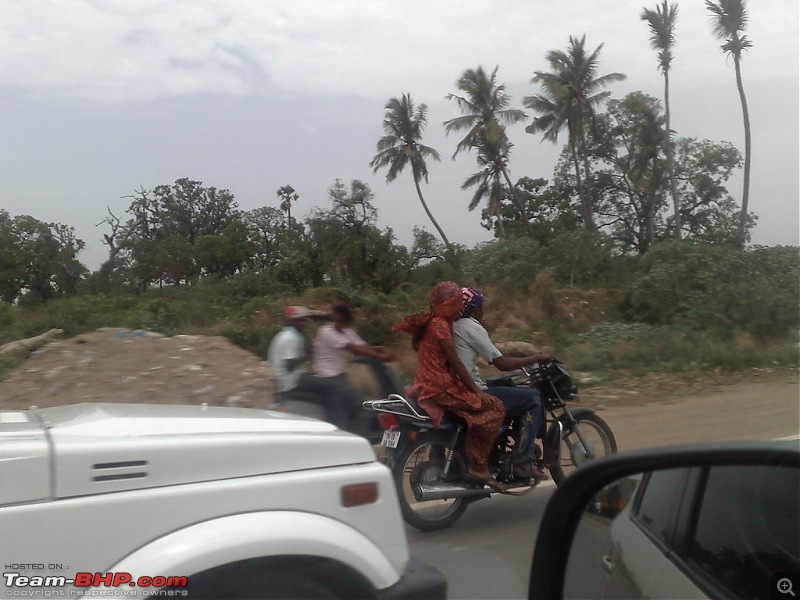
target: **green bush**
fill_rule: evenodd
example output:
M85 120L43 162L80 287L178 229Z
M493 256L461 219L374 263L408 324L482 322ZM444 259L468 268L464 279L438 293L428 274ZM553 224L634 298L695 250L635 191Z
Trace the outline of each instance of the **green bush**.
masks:
M744 331L761 338L786 336L796 331L800 321L800 261L796 248L779 247L755 249L743 252L729 247L689 242L671 241L658 245L640 259L640 273L627 289L626 301L630 320L659 325L675 325L720 336L731 336L737 331Z

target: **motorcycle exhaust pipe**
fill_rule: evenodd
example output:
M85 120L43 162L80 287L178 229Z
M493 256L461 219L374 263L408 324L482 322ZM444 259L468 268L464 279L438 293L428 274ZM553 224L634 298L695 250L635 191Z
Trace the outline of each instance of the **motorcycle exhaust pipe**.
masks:
M432 500L440 500L464 497L491 497L491 490L485 487L477 487L467 484L449 484L414 484L412 487L415 499L420 502Z

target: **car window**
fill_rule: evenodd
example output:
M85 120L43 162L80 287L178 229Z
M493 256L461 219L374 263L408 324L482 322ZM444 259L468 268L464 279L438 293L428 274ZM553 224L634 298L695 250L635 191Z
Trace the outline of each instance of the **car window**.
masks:
M672 506L677 494L682 492L688 469L671 469L651 472L640 493L635 512L635 521L647 532L658 541L665 544L669 541L673 519Z
M773 580L777 574L800 570L800 516L797 508L800 503L800 470L787 467L716 467L710 470L699 509L689 557L690 563L737 598L769 598Z

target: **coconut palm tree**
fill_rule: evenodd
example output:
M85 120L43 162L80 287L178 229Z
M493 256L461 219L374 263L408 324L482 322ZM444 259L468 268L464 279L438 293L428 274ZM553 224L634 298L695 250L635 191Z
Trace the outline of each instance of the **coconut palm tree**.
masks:
M711 26L713 34L720 40L725 42L720 46L724 53L732 57L734 62L736 81L742 107L745 138L744 180L741 210L736 242L738 247L743 248L745 242L749 195L751 155L751 138L749 114L747 102L742 82L741 71L741 59L743 51L753 46L744 33L748 20L745 0L706 0L706 6L712 16Z
M384 167L389 167L386 177L387 183L392 182L405 167L410 164L417 193L424 210L449 250L452 250L450 242L431 212L424 198L420 185L422 178L428 183L428 172L425 159L430 158L440 162L440 156L436 150L420 143L423 131L427 123L427 106L423 103L416 107L409 94L403 94L401 98L392 98L387 102L383 125L385 134L377 143L378 152L369 164L375 172Z
M465 190L472 187L476 188L468 208L473 211L485 198L488 212L496 217L500 239L507 239L506 233L501 214L502 188L501 178L507 165L509 144L502 140L495 138L487 138L486 132L479 129L476 133L477 163L482 169L467 178L462 185L460 189ZM521 216L524 222L528 223L527 217L523 212Z
M543 139L556 142L559 131L566 127L568 131L568 139L579 191L584 225L588 231L595 231L591 176L589 165L586 132L587 123L594 119L594 109L608 99L610 91L597 91L611 83L624 80L626 76L618 72L597 77L600 50L604 45L599 45L590 55L585 52L585 35L580 39L570 36L568 51L549 51L545 56L552 70L548 72L536 71L530 83L541 84L541 94L524 98L523 105L539 114L525 130L529 133L543 132ZM584 172L581 178L579 158L582 158Z
M663 0L662 4L657 6L655 10L644 8L641 14L641 20L647 22L650 30L650 43L652 48L658 52L658 68L662 71L664 78L664 96L666 139L665 151L670 187L670 192L674 207L675 229L675 237L681 239L680 201L677 190L674 167L669 95L669 73L673 57L672 50L675 43L675 29L677 20L678 8L677 4L668 5L667 0Z
M467 130L467 134L457 145L453 158L460 152L474 148L488 160L489 153L494 152L498 154L489 161L503 166L501 173L511 191L512 198L520 213L524 217L524 208L516 193L515 187L511 181L507 166L509 150L512 146L508 140L505 126L524 120L527 116L523 110L509 108L511 100L505 91L505 86L497 84L496 77L498 66L488 75L481 66L476 69L468 69L464 71L455 84L464 95L448 94L446 98L455 102L463 114L444 123L446 133ZM529 235L533 240L534 234L530 223L525 218L525 224Z

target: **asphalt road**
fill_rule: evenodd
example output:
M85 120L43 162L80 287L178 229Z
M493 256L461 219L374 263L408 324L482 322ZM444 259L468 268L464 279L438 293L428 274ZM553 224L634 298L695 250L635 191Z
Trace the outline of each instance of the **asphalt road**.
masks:
M407 527L411 553L442 571L448 579L450 599L514 599L527 597L528 579L536 533L546 503L555 487L548 481L523 497L494 496L471 505L462 518L449 529L424 533ZM649 402L645 399L631 406L614 406L598 410L614 431L620 451L687 443L789 438L797 439L800 432L800 389L796 377L788 376L784 379L729 387L668 401Z

